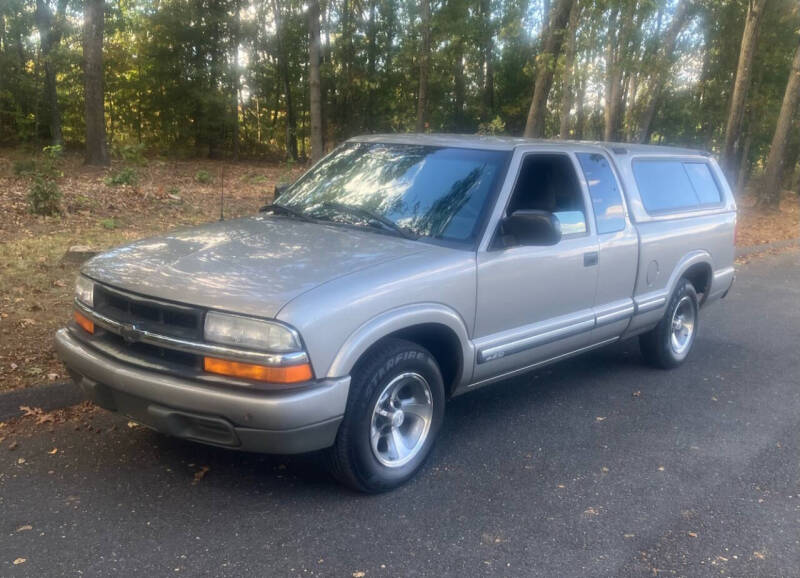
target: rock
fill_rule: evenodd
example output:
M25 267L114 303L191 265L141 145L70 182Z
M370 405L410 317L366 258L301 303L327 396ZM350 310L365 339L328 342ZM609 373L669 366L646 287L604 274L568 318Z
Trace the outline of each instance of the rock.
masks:
M91 258L100 252L88 246L82 245L74 245L76 246L71 246L61 259L62 263L67 263L80 264Z

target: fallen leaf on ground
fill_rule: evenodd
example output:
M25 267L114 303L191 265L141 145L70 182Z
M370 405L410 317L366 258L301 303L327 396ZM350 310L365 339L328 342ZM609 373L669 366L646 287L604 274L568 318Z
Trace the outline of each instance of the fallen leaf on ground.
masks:
M659 466L657 469L662 472L665 471L665 467L663 466Z
M20 532L32 530L33 529L31 525L24 525L18 528L17 528L16 532Z
M600 417L596 417L596 421L599 422L605 421L608 418L604 416Z
M600 514L599 510L593 507L590 507L585 510L584 509L583 515L588 517L591 516L596 516Z
M688 532L688 535L693 538L697 538L698 536L699 535L695 532Z
M49 455L53 455L57 453L58 451L58 449L56 448L54 448L48 452Z
M138 427L138 424L136 422L132 421L128 421L127 423L127 427L130 428L134 428Z
M765 554L761 552L757 551L754 551L753 556L758 559L762 560L765 559Z
M9 451L12 451L18 447L18 443L15 441L8 445L8 447Z
M365 572L361 571L357 571L352 573L353 578L363 578L366 574Z
M640 397L641 395L641 391L636 391L632 393L633 397Z
M16 558L13 562L14 565L18 565L22 564L26 562L26 558L23 558L19 557L21 558Z
M26 461L26 459L22 457L20 457L17 461L18 464L21 465L25 463Z
M195 471L194 477L193 484L195 484L200 481L204 478L208 471L210 471L210 467L206 465L203 465L196 473Z

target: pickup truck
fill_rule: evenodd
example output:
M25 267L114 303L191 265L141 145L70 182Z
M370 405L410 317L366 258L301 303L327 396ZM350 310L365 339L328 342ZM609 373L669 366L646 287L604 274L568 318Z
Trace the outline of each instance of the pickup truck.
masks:
M73 320L55 336L57 349L74 379L95 403L163 433L221 447L280 454L318 451L338 480L362 492L381 492L398 486L418 472L442 427L446 400L507 377L638 335L643 360L662 369L683 364L696 341L700 309L727 294L734 280L735 200L717 163L706 153L686 149L624 144L544 141L494 137L433 135L373 135L346 140L253 217L208 224L133 243L97 256L84 264L76 283Z

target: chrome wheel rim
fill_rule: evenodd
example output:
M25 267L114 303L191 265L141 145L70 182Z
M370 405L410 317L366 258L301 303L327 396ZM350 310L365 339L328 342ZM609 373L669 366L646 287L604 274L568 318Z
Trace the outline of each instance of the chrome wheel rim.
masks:
M420 451L424 445L429 433L433 414L433 403L430 387L426 379L418 373L408 372L397 376L389 382L379 396L373 410L370 425L370 438L372 451L376 459L384 466L394 468L403 466L414 458Z
M691 345L694 335L696 323L696 312L690 297L684 296L678 303L673 314L671 324L670 344L673 351L679 357L686 355Z

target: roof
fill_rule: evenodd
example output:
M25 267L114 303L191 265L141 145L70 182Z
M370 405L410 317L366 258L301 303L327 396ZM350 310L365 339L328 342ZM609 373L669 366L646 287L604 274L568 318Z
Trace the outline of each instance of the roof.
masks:
M698 155L708 156L707 152L699 150L685 148L628 143L534 139L518 137L459 134L419 133L394 133L392 134L377 134L356 136L348 140L352 142L367 142L409 144L463 148L502 150L512 150L518 146L529 145L542 145L552 148L570 150L576 146L587 147L594 147L618 154L658 154L681 155Z

